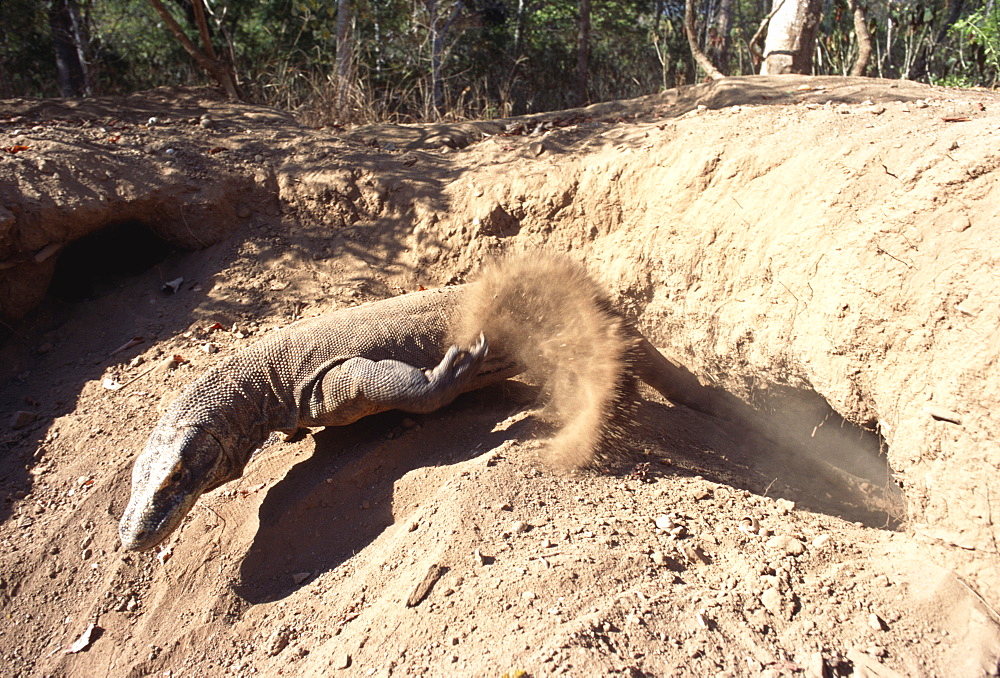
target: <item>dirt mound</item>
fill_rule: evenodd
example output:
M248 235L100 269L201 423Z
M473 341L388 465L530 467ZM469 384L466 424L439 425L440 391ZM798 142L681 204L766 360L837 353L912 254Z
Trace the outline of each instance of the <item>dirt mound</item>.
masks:
M997 675L1000 585L993 504L1000 467L997 323L999 164L1000 96L860 78L733 78L638 100L507 121L434 127L378 126L350 132L299 128L288 116L190 91L176 104L164 93L93 103L3 102L0 149L0 270L9 318L0 350L3 458L0 462L0 600L8 622L0 631L4 675L247 675L499 675L521 669L532 675ZM545 426L536 384L517 381L470 395L432 416L388 414L288 443L275 440L258 452L242 480L206 495L159 555L121 552L115 528L127 500L129 470L166 401L214 362L262 333L300 317L418 288L466 281L491 256L541 249L568 253L598 279L602 293L557 276L543 283L612 299L614 308L704 384L765 415L756 429L669 403L645 390L636 404L628 450L639 458L598 473L555 474L543 463ZM155 235L146 269L87 269L118 235L144 229ZM604 400L574 368L562 412ZM187 230L218 243L195 253L178 250ZM902 516L883 501L893 484L906 500ZM602 339L578 363L609 359ZM107 225L115 236L88 241Z

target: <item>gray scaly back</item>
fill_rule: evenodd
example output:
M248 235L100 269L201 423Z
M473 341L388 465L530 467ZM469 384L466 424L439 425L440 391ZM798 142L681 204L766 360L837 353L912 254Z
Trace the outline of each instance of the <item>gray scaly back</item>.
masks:
M201 494L240 476L250 457L272 431L293 431L300 427L346 425L368 415L392 409L428 413L450 402L461 393L513 376L522 370L511 360L488 350L483 338L467 349L448 344L456 309L468 285L424 291L344 309L299 322L267 336L212 369L191 384L158 423L134 467L130 500L121 520L119 531L123 545L130 550L145 550L158 544L177 527Z

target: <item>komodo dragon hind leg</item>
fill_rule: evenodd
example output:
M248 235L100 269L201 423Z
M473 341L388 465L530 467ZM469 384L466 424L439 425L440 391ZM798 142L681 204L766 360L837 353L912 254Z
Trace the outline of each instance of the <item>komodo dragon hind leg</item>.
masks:
M328 426L349 424L365 416L393 409L417 413L432 412L448 404L468 389L487 359L488 347L483 335L469 350L452 345L439 364L432 369L426 370L392 359L374 361L359 357L352 358L329 370L318 384L318 392L314 391L309 397L310 420L299 424Z

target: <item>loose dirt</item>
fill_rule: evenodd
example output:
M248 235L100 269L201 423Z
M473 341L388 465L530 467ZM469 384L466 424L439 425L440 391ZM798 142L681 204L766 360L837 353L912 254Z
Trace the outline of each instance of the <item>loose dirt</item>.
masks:
M0 384L0 605L0 663L4 675L448 675L977 676L998 674L1000 589L994 509L1000 458L998 355L1000 96L878 80L790 77L730 79L635 100L513 120L347 130L303 128L284 112L227 102L208 90L171 88L113 100L0 102ZM244 477L205 496L161 553L122 552L115 531L128 494L130 467L165 404L207 367L273 328L322 311L470 278L494 255L543 249L579 260L651 342L731 401L723 418L676 405L646 389L618 444L623 454L601 470L570 473L545 463L550 428L530 380L474 392L430 416L390 413L288 442L275 438L257 453Z

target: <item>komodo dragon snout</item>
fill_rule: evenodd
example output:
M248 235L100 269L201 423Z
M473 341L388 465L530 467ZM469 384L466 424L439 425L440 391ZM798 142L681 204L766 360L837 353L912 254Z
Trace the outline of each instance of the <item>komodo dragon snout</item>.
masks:
M120 538L125 549L135 551L147 550L157 545L172 533L202 494L242 475L243 467L230 462L217 438L199 425L171 428L157 427L142 454L137 458L132 475L132 496L119 525ZM172 449L175 454L164 454Z

